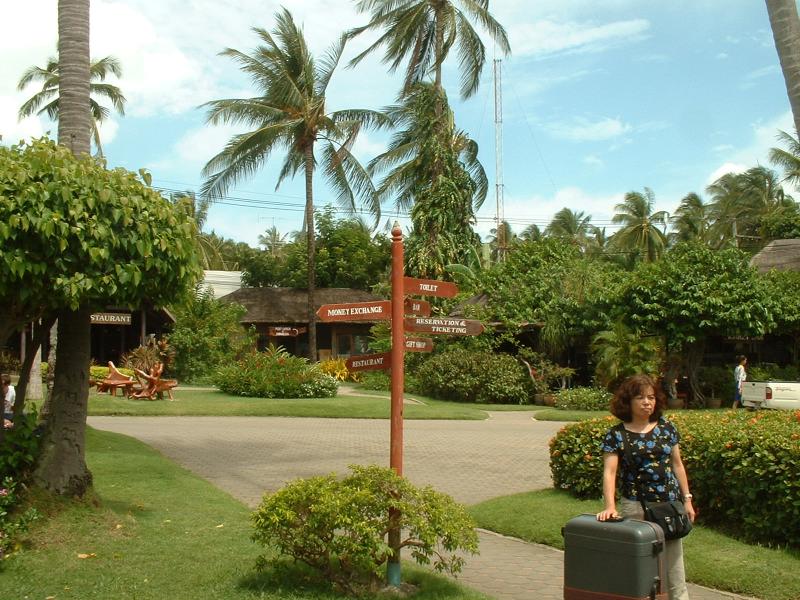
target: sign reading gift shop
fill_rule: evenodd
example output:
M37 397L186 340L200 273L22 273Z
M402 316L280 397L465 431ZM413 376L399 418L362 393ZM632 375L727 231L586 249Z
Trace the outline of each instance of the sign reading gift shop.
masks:
M306 332L308 328L304 327L297 327L277 326L267 328L269 337L296 337Z
M95 313L91 315L90 320L91 324L112 325L124 325L128 326L131 325L131 313Z

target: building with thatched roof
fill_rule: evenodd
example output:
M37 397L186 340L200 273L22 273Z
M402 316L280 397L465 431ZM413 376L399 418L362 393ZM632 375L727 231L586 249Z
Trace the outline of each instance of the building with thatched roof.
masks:
M254 326L259 336L259 347L263 348L270 344L280 345L296 355L306 356L308 347L308 292L302 289L265 287L261 288L241 288L221 298L225 302L233 302L244 306L247 311L240 321L245 327ZM364 321L325 323L317 321L317 348L320 361L333 357L344 357L368 352L369 329L376 321ZM345 288L320 288L315 291L315 310L324 304L340 304L383 300L380 296L361 290Z
M800 239L784 239L780 240L775 240L771 242L755 255L751 258L751 265L755 266L759 272L764 273L768 272L773 269L781 271L800 271Z

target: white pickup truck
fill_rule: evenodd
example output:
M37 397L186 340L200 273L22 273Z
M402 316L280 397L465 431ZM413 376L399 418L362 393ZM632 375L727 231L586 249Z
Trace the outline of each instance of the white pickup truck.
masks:
M800 382L764 381L744 381L742 395L742 404L747 407L795 410L800 409Z

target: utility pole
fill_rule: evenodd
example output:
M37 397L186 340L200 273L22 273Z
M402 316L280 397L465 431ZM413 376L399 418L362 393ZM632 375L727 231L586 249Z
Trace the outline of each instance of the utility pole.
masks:
M496 233L498 245L498 256L501 261L505 259L508 232L504 230L503 184L502 137L502 98L501 75L501 59L495 58L493 62L494 88L495 130L495 140L496 216Z

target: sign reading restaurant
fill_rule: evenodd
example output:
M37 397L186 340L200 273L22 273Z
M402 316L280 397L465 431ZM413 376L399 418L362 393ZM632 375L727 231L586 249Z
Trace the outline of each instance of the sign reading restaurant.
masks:
M131 313L95 313L91 315L91 324L116 325L131 325Z

